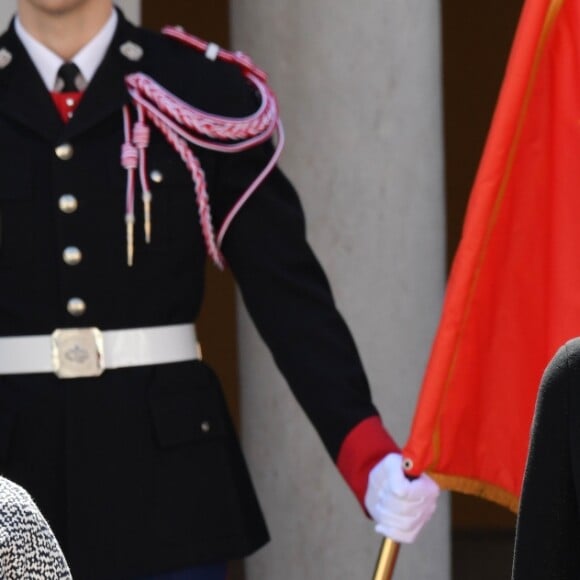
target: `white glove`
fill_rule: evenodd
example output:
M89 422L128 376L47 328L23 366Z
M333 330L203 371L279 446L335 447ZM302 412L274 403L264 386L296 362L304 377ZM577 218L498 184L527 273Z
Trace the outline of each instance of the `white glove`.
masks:
M431 478L424 474L411 481L404 474L402 456L397 453L390 453L377 464L370 472L368 486L364 502L369 513L376 523L375 529L378 533L387 536L395 541L405 543L412 543L424 525L434 513L439 492L439 487Z

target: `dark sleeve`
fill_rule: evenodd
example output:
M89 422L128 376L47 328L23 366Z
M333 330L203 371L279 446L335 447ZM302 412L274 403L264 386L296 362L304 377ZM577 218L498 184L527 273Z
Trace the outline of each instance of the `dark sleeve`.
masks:
M306 239L304 214L296 192L284 175L277 168L237 214L224 238L222 250L239 286L244 301L250 315L297 399L318 432L325 446L361 502L370 469L387 453L398 448L381 424L371 398L367 379L350 332L336 308L328 282ZM240 154L221 157L214 192L225 199L236 199L265 165L271 153L270 145L266 145Z
M227 263L234 275L250 315L301 406L306 412L331 456L360 501L364 498L370 469L389 452L398 451L398 447L384 428L371 399L368 383L356 348L350 333L336 308L327 279L306 240L304 214L294 188L278 169L274 170L235 215L223 238L221 249ZM203 197L203 224L210 239L208 220L218 238L246 190L262 172L272 158L273 146L268 142L239 153L223 153L196 146L192 148L202 164L209 200L209 213ZM235 65L191 56L192 77L176 86L166 81L179 98L202 110L226 117L245 117L256 111L258 106L255 90Z
M578 446L580 411L578 406L579 366L580 341L574 340L561 348L547 367L540 386L532 429L517 526L512 580L570 580L580 578L580 534L576 488L578 473Z

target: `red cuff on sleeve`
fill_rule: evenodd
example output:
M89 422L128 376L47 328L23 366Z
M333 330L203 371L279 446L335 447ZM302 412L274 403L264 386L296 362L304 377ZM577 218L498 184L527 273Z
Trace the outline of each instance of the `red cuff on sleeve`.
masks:
M336 463L340 472L354 493L364 509L364 497L367 489L369 473L374 466L385 456L389 453L401 451L398 446L383 426L378 416L372 416L358 423L346 436L341 446Z

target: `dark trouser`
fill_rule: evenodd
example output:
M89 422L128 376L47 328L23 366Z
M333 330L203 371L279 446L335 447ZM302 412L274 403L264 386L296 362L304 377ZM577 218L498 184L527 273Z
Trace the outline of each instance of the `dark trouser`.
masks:
M226 564L216 564L212 565L200 566L186 570L179 571L161 574L162 575L149 576L140 580L226 580Z

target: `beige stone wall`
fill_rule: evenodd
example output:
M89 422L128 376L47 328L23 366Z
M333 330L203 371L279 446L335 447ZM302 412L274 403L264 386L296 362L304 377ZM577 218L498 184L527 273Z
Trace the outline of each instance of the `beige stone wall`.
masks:
M377 405L399 442L405 441L440 308L444 284L444 214L439 3L435 0L366 0L363 4L345 0L234 0L231 19L234 47L247 52L270 73L272 85L277 90L287 131L287 147L281 163L301 193L307 214L309 237L330 278L338 304L353 330L372 384ZM248 580L279 578L286 580L370 578L380 542L324 452L317 437L292 398L243 310L240 315L241 391L243 440L274 541L247 562ZM446 580L450 577L447 497L416 546L402 550L396 580Z

